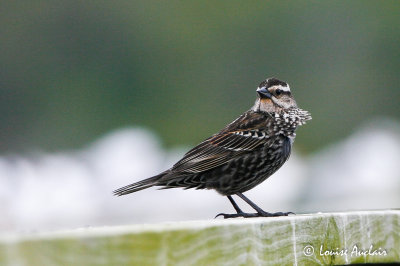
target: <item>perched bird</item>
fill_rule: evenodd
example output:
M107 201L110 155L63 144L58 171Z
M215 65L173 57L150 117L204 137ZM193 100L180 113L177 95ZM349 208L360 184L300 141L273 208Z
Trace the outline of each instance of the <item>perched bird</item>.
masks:
M220 213L224 218L243 217L257 217L286 216L292 212L285 213L281 212L270 213L263 210L246 197L242 193L253 188L265 180L279 169L289 158L297 127L311 119L310 113L297 107L296 103L292 95L288 84L275 78L269 78L262 82L257 89L258 97L253 107L228 125L218 133L205 140L185 154L183 158L176 163L169 169L157 175L115 190L114 194L119 196L139 191L150 187L157 186L163 189L180 187L186 189L192 188L199 189L213 189L223 195L227 196L237 213L233 214ZM246 213L242 211L233 199L231 195L237 195L252 207L257 213Z

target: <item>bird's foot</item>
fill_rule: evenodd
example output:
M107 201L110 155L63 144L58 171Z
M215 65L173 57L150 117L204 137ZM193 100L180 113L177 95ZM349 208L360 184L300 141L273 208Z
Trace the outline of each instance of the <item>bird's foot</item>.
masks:
M291 214L295 215L294 214L293 212L281 212L271 213L263 211L264 212L251 213L247 213L241 212L234 214L230 214L220 213L214 218L216 218L223 215L224 219L231 218L243 217L244 218L263 217L270 217L287 216Z

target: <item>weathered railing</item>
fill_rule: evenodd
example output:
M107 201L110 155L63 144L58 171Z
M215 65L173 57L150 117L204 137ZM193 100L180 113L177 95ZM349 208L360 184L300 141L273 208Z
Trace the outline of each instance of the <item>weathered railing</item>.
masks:
M400 210L386 210L384 211L366 211L339 213L323 213L285 217L196 221L158 224L89 228L59 232L1 236L0 241L0 265L228 265L298 265L400 262Z

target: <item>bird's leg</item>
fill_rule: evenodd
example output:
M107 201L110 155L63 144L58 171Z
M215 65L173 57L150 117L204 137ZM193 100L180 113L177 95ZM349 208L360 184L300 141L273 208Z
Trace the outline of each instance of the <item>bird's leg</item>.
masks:
M238 196L251 206L251 207L257 211L257 216L255 217L270 217L283 216L287 216L290 214L295 214L292 212L280 212L272 213L266 212L259 207L253 202L241 193L237 193L236 195ZM252 215L251 217L253 217Z
M230 195L228 196L227 196L231 203L235 209L237 213L243 213L243 212L236 203Z
M266 212L263 210L250 200L241 193L237 193L236 195L240 197L254 209L258 212L254 213L246 213L241 210L231 196L227 196L230 201L235 209L237 213L235 214L230 214L220 213L215 217L222 216L226 219L227 218L245 217L243 218L260 217L270 217L283 216L287 216L290 214L295 214L291 212L283 213L284 212L270 213Z
M227 197L233 206L237 213L238 214L230 214L220 213L214 217L217 218L219 216L223 216L225 219L228 218L240 217L240 214L244 213L233 199L232 196L228 195Z

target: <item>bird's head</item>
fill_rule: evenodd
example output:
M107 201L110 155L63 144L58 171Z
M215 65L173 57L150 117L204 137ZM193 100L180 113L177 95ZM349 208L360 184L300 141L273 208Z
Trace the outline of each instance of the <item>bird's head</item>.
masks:
M286 109L298 107L297 106L296 102L292 96L289 85L285 82L279 80L275 78L268 78L260 84L256 90L258 94L258 98L253 109L255 111L272 112L276 112L282 109Z

